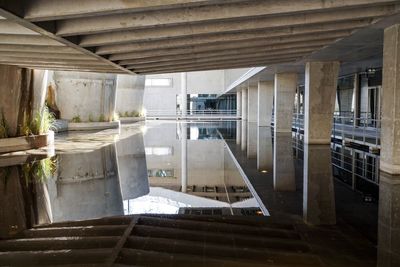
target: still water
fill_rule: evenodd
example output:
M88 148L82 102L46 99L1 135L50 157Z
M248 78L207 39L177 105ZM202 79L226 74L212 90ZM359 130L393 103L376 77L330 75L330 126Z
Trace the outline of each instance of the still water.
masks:
M394 227L386 222L395 216L395 207L378 203L379 193L384 190L386 201L391 202L399 195L398 188L390 183L393 179L379 173L379 157L361 149L346 147L338 143L327 145L303 145L301 134L289 133L274 134L273 129L250 123L232 122L212 122L180 123L173 121L149 121L121 127L120 131L110 130L93 133L76 133L60 134L56 136L54 156L44 159L37 151L24 158L25 164L21 164L21 154L16 161L0 157L0 198L3 204L0 216L0 234L3 238L33 225L64 221L93 219L109 216L146 213L173 214L264 216L298 218L310 225L335 225L356 232L373 244L377 244L378 236L391 236Z

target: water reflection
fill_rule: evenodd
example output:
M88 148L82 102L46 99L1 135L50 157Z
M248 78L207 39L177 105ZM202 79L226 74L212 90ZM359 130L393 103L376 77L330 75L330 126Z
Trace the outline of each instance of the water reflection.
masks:
M310 145L304 144L304 155L303 178L304 182L303 189L304 190L303 197L303 218L306 223L314 225L331 225L336 224L336 217L335 202L333 180L331 161L331 152L330 145Z
M271 127L257 127L257 169L261 172L265 173L271 171L273 167L273 154L272 135L272 131Z
M274 179L274 190L279 192L280 191L296 191L295 174L293 158L292 135L291 133L278 133L276 132L274 136L274 165L273 169Z

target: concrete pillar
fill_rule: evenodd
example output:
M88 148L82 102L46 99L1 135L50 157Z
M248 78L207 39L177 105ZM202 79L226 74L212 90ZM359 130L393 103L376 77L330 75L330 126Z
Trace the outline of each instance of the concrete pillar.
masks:
M303 190L303 217L305 222L312 225L332 225L336 224L336 217L334 191L333 178L331 162L331 152L330 145L312 145L304 144Z
M271 124L272 114L273 96L274 86L273 81L260 81L258 84L258 119L257 119L259 127L268 126L272 125Z
M241 149L244 153L245 150L247 153L247 128L248 124L247 121L242 121L241 124Z
M241 113L241 108L242 108L241 106L242 102L241 95L242 95L241 91L238 91L236 94L236 103L237 117L240 118L242 114Z
M291 132L292 127L292 123L293 109L297 84L297 73L281 73L279 74L275 74L274 89L274 95L275 93L274 102L275 100L274 109L274 117L275 115L274 130L276 132Z
M187 127L186 123L181 123L181 191L185 193L187 190L188 171L187 170Z
M248 114L247 114L249 123L250 122L257 122L258 102L257 98L258 96L258 90L257 86L251 85L249 85L248 88L248 104L247 106L248 110Z
M269 172L272 170L273 166L273 155L272 138L271 127L257 127L257 167L258 171L265 173Z
M187 113L187 74L186 72L182 72L181 75L181 117L186 117Z
M241 144L241 123L243 123L239 120L238 120L234 123L236 123L236 144L239 145Z
M243 88L241 94L241 110L242 120L248 121L248 112L247 108L248 102L247 97L248 99L248 90L247 88Z
M385 29L384 34L383 67L382 101L381 138L381 150L380 169L391 174L400 174L400 24L397 24Z
M292 133L279 133L275 132L274 139L274 145L273 176L273 185L275 191L296 191L295 176L294 161L293 157L292 138Z
M394 176L387 173L381 172L380 174L379 197L378 222L378 262L377 267L385 267L400 266L400 218L399 214L400 204L399 200L400 198L400 178L398 175Z
M307 62L305 72L305 108L304 131L304 142L310 144L330 144L332 127L333 114L335 106L337 83L340 64L339 62Z
M257 124L254 122L249 122L247 126L247 158L256 158L257 156Z

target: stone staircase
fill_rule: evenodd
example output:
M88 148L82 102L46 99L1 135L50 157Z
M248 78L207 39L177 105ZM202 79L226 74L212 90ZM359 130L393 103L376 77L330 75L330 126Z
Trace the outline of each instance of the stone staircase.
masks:
M326 264L307 239L303 233L311 231L304 224L298 227L298 223L278 223L269 218L254 218L234 216L221 217L213 216L179 215L141 215L137 216L112 217L93 220L66 222L40 226L25 231L13 239L0 241L0 266L160 266L256 266L285 267L294 266L298 267L307 266L341 266L334 264Z

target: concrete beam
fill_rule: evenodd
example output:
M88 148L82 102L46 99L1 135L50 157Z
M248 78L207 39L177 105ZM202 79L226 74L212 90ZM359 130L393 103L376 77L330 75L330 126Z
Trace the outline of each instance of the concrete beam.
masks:
M194 68L199 67L213 67L220 66L222 70L225 67L235 66L239 64L245 64L245 66L250 67L254 66L259 63L263 65L266 65L274 63L286 62L295 61L301 58L297 56L293 57L290 56L286 57L283 56L278 59L269 59L271 60L261 58L253 59L248 59L234 60L236 59L231 60L227 60L223 62L209 62L200 64L189 64L175 65L168 67L158 67L150 68L134 69L135 73L137 71L141 72L146 71L146 72L150 71L165 70L170 70L172 71L176 69Z
M299 59L295 58L291 58L293 59L287 58L289 59L283 59L278 61L262 62L245 62L216 65L204 66L187 67L179 68L173 68L169 69L165 68L154 70L136 70L135 73L140 74L147 75L152 74L173 73L186 71L185 72L199 71L208 70L222 70L239 68L260 67L270 66L279 64L288 63L294 63Z
M18 53L16 52L37 53L56 53L76 55L83 55L71 47L61 46L34 45L30 45L4 44L0 44L0 51L5 52ZM0 39L1 41L1 36Z
M362 11L372 8L375 9L385 8L385 5L393 3L392 0L383 1L365 0L331 1L329 2L318 0L285 0L283 1L275 2L255 1L234 3L230 4L196 7L198 8L177 9L137 13L120 14L97 17L90 17L62 20L57 22L57 35L65 36L91 34L119 30L149 28L163 26L193 23L201 23L239 19L246 19L250 17L257 17L262 16L266 17L279 18L279 15L288 14L292 17L299 15L298 17L309 17L311 10L313 18L315 12L324 11L336 11L331 13L339 14L347 11L351 9ZM337 13L338 9L340 9L341 13Z
M100 66L102 65L107 66L107 65L99 61L95 60L91 60L71 59L60 59L32 58L19 58L6 56L2 56L1 58L0 56L0 63L4 64L13 63L13 62L18 63L24 64L29 63L33 63L37 64L39 63L52 65L50 64L70 64L76 66L84 65L85 66Z
M17 34L30 35L39 35L38 33L24 27L12 21L8 20L0 20L0 34L14 34L19 35Z
M0 34L0 44L4 44L25 45L49 46L64 46L64 45L54 40L45 37L40 35L17 34L16 34Z
M254 60L256 61L261 59L266 60L273 60L290 57L297 57L299 58L309 54L314 51L323 47L321 46L319 47L307 48L299 50L292 51L285 53L284 51L279 53L273 53L272 55L264 53L253 53L238 55L232 55L212 57L207 58L182 60L166 62L154 63L143 64L127 65L127 69L143 69L152 68L169 67L185 65L196 65L210 63L229 61L233 61L237 62L241 60L248 60L246 61ZM125 65L120 63L118 64Z
M143 38L143 31L139 31L138 34L121 34L119 39L116 35L111 40L109 37L103 38L98 35L89 35L84 37L79 44L84 47L98 46L96 54L109 54L149 50L203 45L207 44L224 43L260 38L270 38L275 40L281 37L300 35L317 35L323 33L334 33L338 31L352 30L369 25L372 19L362 19L360 20L352 20L333 23L327 23L272 29L261 29L249 32L221 33L217 35L213 34L186 37L168 38L169 36L158 35L148 39Z
M101 34L94 34L81 37L81 43L99 41L100 38L112 40L124 40L123 36L136 36L142 40L156 40L162 38L193 37L192 36L209 34L234 33L254 30L304 26L309 25L314 25L330 23L337 23L354 20L379 18L379 17L392 14L398 10L396 6L375 7L362 9L346 10L340 12L319 12L300 15L302 16L289 15L266 18L249 19L237 21L228 21L199 24L195 24L188 27L186 25L180 25L148 29L136 30L136 31L124 29L120 31L109 32ZM124 37L126 38L132 38L134 37Z
M130 53L110 55L109 59L114 61L119 60L132 60L129 62L141 63L145 63L151 60L158 62L162 59L170 60L183 59L188 56L193 56L195 53L199 58L203 55L209 56L226 54L241 54L247 52L256 50L261 51L268 51L275 50L292 49L325 45L330 44L338 38L342 38L348 35L343 34L338 36L334 36L330 38L320 38L313 36L303 37L302 40L298 40L290 38L286 38L275 40L247 40L246 42L238 43L198 46L186 48L163 49Z
M210 4L215 4L227 2L226 0L154 0L150 1L146 0L137 0L133 1L115 0L111 1L107 0L71 0L67 1L63 0L54 0L50 1L46 0L31 0L26 2L24 18L33 21L58 20L73 18L94 16L116 14L140 12L153 10L179 8L186 7L191 7Z
M15 58L16 61L23 59L38 59L42 60L44 59L51 60L53 59L64 60L62 59L69 60L93 61L93 58L88 56L76 53L75 54L71 53L53 53L44 51L40 52L21 52L1 51L1 48L0 51L0 60L3 58Z

